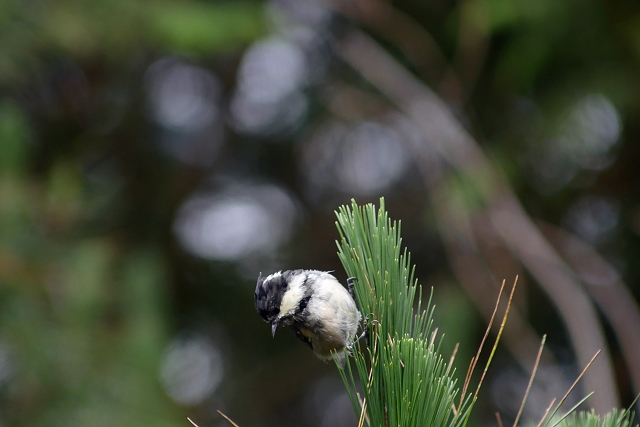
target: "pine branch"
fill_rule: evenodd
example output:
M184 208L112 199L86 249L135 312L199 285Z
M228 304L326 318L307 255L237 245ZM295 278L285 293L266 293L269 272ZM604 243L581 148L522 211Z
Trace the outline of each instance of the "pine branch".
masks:
M433 329L433 307L430 296L424 311L421 306L422 294L414 275L409 253L401 248L400 224L389 220L382 198L378 212L372 204L360 207L353 201L350 207L342 206L337 213L337 225L340 235L338 254L348 275L354 279L354 288L357 302L364 316L368 337L368 345L358 345L353 350L356 378L350 364L341 374L349 393L354 410L359 420L367 419L370 426L399 426L464 427L476 398L469 395L460 407L455 406L460 391L451 368L440 353L441 340ZM356 392L358 384L364 393L361 400Z

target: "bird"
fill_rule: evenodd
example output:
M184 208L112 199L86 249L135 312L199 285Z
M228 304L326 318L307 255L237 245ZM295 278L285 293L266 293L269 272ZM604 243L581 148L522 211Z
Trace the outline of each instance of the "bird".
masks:
M263 278L261 272L258 278L254 296L255 307L260 316L271 325L272 336L275 337L276 331L279 327L289 326L297 338L310 347L318 358L326 362L333 359L334 355L343 369L346 363L345 349L348 353L356 340L361 317L352 294L329 272L299 269L280 271Z

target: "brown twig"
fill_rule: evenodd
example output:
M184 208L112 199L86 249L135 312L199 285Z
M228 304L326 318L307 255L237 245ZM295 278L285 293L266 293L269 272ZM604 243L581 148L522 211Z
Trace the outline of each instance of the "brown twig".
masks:
M338 8L342 14L357 21L372 32L394 44L407 58L426 80L433 84L437 84L451 67L446 56L433 36L413 18L388 2L380 0L333 0L332 4ZM455 74L447 73L449 83L458 93L462 90Z
M456 50L454 54L453 65L445 75L444 81L439 92L443 92L442 88L449 85L449 81L453 79L454 84L453 88L460 88L455 98L460 107L464 106L472 94L479 76L484 66L490 45L490 19L487 2L483 0L467 0L461 2L458 7L460 14Z
M627 365L635 393L640 394L640 307L615 268L606 261L592 246L575 236L559 228L546 224L541 224L541 229L549 240L579 276L590 294L608 321L614 332Z

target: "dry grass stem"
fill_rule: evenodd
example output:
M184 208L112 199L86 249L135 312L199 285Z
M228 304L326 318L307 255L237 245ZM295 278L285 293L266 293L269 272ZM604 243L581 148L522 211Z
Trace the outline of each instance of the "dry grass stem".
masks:
M500 328L498 332L497 336L490 354L487 364L486 364L479 382L474 395L474 400L476 399L478 394L487 372L488 368L495 353L496 349L501 337L505 327L506 323L511 307L518 280L518 276L516 276L507 304Z
M456 343L456 344L449 360L448 365L448 370L446 371L449 371L453 365L456 356L459 348L459 343Z
M547 335L545 334L542 339L536 359L533 370L530 377L528 385L526 390L520 407L516 417L514 421L513 427L516 427L519 420L523 411L524 407L538 368L540 361L542 353L546 340Z
M547 408L544 413L542 418L536 427L540 427L550 411L554 404L556 400L554 397Z
M364 424L366 418L368 422L366 411L366 399L363 401L361 401L361 405L362 407L358 423L358 427L362 427ZM358 396L360 398L359 393Z
M496 302L493 312L484 335L477 352L476 356L472 357L467 373L463 387L459 404L459 408L461 408L463 403L466 392L479 357L482 350L485 342L492 327L497 311L505 285L505 280L503 280Z
M238 424L237 424L226 415L219 410L216 411L223 417L231 424L235 427L239 427Z
M560 401L558 405L559 408L564 402L573 389L574 389L579 381L584 375L589 368L601 352L601 350L598 350L581 372L572 385Z

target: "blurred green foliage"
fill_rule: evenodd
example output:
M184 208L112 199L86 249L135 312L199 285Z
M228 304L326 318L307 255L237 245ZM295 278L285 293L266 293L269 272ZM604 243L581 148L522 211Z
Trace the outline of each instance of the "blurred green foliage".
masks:
M243 2L211 3L167 3L156 6L149 10L150 14L149 23L151 40L156 43L158 47L172 49L183 52L193 52L197 54L210 54L214 52L231 51L264 34L266 30L262 14L263 8L261 3L242 1Z
M75 0L41 1L0 0L0 426L139 425L186 425L185 408L202 416L200 427L220 421L214 410L223 407L241 425L322 425L321 411L334 397L323 397L322 375L336 375L332 368L319 364L292 337L280 336L274 342L252 307L251 292L261 267L330 269L345 280L334 246L333 209L354 197L365 203L385 196L391 216L403 220L404 241L414 256L421 285L433 286L447 353L460 340L459 368L463 370L484 328L475 324L477 313L458 285L455 262L450 262L451 249L439 238L435 208L465 225L481 244L462 239L462 249L489 254L477 264L491 268L496 283L520 273L523 284L522 313L542 333L551 332L549 342L570 365L569 345L546 298L483 221L484 200L496 191L494 175L472 182L463 174L447 174L437 200L430 200L413 162L392 185L373 194L344 194L346 186L336 168L349 141L342 133L328 156L309 140L324 130L357 129L361 121L388 125L399 112L339 58L339 39L350 27L365 30L452 107L517 193L532 218L571 228L570 208L583 197L603 197L619 212L613 229L593 244L619 271L637 297L640 277L640 179L637 171L640 131L640 6L628 0L553 0L365 1L372 8L339 7L327 11L314 2L181 0ZM186 199L204 189L215 191L230 179L272 183L290 194L300 210L292 240L264 255L232 262L204 260L189 254L176 242L174 221ZM150 113L148 69L168 58L204 71L216 83L215 132L196 137L191 158L214 157L205 167L175 159L168 146L186 135L161 123ZM215 336L225 354L225 380L214 396L198 404L180 406L168 397L160 382L160 364L169 341L185 329ZM238 71L246 46L271 35L269 57L285 51L302 65L293 73L285 73L285 62L255 68L248 87L266 99L283 88L260 79L274 75L305 85L287 89L283 112L269 104L249 111L249 118L278 117L296 122L290 132L242 134L232 119ZM602 95L615 118L606 124L619 131L596 167L583 167L575 160L592 129L586 126L576 136L567 131L578 103ZM620 351L613 351L623 403L630 403L633 392ZM337 178L320 191L305 181L306 172L325 160L329 166L315 170L317 177ZM187 87L181 86L167 98L177 104ZM285 115L301 104L308 108L301 114ZM382 4L389 13L366 15ZM493 290L483 292L493 302Z
M119 64L129 55L143 54L144 50L173 51L185 54L204 55L236 50L266 32L262 3L255 1L227 2L171 1L144 0L135 2L120 0L98 0L89 2L81 0L65 0L57 2L25 2L17 0L8 0L0 5L0 62L0 82L25 82L25 78L37 72L44 57L68 56L81 60L99 56Z
M97 1L26 2L13 0L0 3L0 110L0 348L3 352L0 380L0 426L108 426L121 425L156 426L185 424L184 417L161 388L159 377L160 358L171 334L167 297L169 282L166 257L157 244L131 240L119 233L106 233L97 223L117 211L122 199L115 199L119 181L108 181L106 187L89 179L83 168L86 151L40 151L43 144L66 146L66 141L42 140L40 129L25 108L11 99L35 80L51 60L86 62L103 57L117 69L145 50L173 51L201 55L237 50L264 32L261 4L253 2L229 2L225 3ZM81 139L95 148L95 133ZM34 166L44 153L46 168Z
M53 165L50 175L43 181L27 177L26 162L32 144L28 137L25 117L18 107L5 102L0 110L0 128L3 152L0 181L0 342L10 350L9 365L2 366L11 377L0 391L3 423L10 425L174 425L178 413L169 405L157 379L159 358L167 339L166 296L167 281L162 256L156 249L141 247L122 248L122 244L107 235L76 235L72 232L85 203L82 179L71 165L62 161Z

